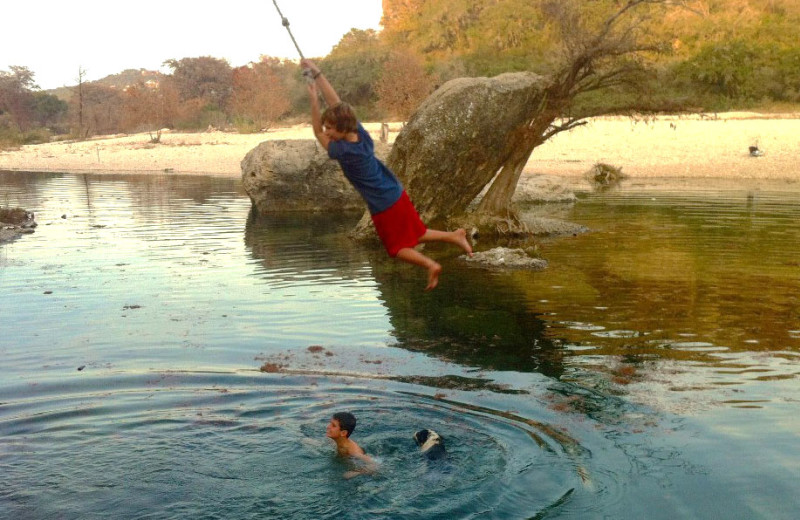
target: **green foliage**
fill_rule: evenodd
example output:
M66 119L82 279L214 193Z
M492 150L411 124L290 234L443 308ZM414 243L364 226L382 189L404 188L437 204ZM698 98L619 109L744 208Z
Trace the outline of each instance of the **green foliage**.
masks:
M33 97L34 101L33 108L34 119L38 126L54 129L62 129L62 126L65 122L68 111L68 103L53 95L43 92L34 92Z
M351 29L329 55L320 62L320 66L325 72L327 78L336 89L341 99L361 110L359 116L363 118L364 110L376 101L375 85L381 73L383 63L388 53L386 49L380 41L376 32L372 30Z
M677 2L646 6L650 15L626 27L636 32L640 42L671 49L671 53L662 55L640 54L652 65L661 63L660 71L651 70L650 88L639 92L620 86L582 96L578 103L582 110L595 109L610 99L610 108L622 110L635 103L666 107L689 103L698 108L732 108L767 101L798 102L799 46L796 29L800 23L800 3L795 0L769 0L762 2L743 0L704 0L686 3L691 9L680 7ZM422 55L431 69L444 81L460 75L492 76L503 72L525 70L546 74L556 70L566 57L585 48L588 36L598 32L611 9L620 9L625 3L614 0L596 0L592 2L564 0L388 0L384 2L384 30L380 37L391 47L401 46ZM568 7L574 4L578 7L571 15Z
M0 117L0 150L17 148L20 146L30 144L37 144L50 142L51 136L51 132L45 128L36 128L23 132L16 128L11 126L3 126L2 117Z
M11 66L9 71L0 71L0 115L6 115L9 121L5 124L10 127L11 122L17 128L24 131L32 126L34 101L32 89L38 88L33 80L33 73L25 67L17 66Z
M688 91L696 93L698 99L704 99L720 106L746 106L755 102L766 100L796 102L800 101L800 46L791 48L781 48L774 44L759 44L747 41L738 40L705 45L698 53L687 60L675 65L673 71L675 84Z
M181 100L200 99L207 103L214 104L218 110L225 110L233 90L233 73L232 69L226 60L205 56L196 58L185 58L178 60L173 59L165 61L165 65L169 66L173 71L171 78L175 85L180 96Z

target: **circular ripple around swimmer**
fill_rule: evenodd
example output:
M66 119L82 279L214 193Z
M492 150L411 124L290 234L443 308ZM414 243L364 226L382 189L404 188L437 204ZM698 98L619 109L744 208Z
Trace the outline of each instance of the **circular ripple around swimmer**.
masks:
M580 476L558 440L550 438L530 426L485 414L486 410L411 394L388 394L376 401L360 396L346 403L336 404L357 414L359 422L354 438L380 463L377 478L359 480L359 489L374 497L363 505L362 515L385 515L395 518L462 518L474 515L490 518L528 518L548 509L570 493L580 481ZM421 456L412 438L413 432L423 428L435 430L443 437L448 453L446 460L430 462ZM330 415L330 408L319 409L320 416L300 429L309 439L319 437L319 424ZM321 449L328 454L332 447L326 442ZM341 471L351 468L349 463L342 463Z
M38 511L42 516L84 517L90 513L117 517L210 518L366 518L462 518L476 515L485 518L529 518L563 504L584 479L578 461L582 448L556 429L502 412L392 390L358 387L319 378L285 376L252 378L171 374L164 376L98 379L89 387L40 384L35 394L5 393L0 425L0 453L10 483L0 495L12 512ZM354 438L380 464L377 473L347 480L342 477L355 463L335 456L332 443L323 436L332 412L349 409L359 418ZM422 457L412 439L414 430L432 428L445 437L448 459L431 463Z

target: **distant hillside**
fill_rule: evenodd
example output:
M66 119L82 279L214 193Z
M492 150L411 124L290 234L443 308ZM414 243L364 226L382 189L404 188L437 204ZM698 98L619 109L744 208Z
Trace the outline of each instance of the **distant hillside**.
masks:
M137 84L141 82L153 81L160 82L164 76L161 72L142 69L128 69L116 74L110 75L96 81L86 83L96 84L119 89L123 89L128 86ZM69 101L73 92L74 86L67 86L45 91L46 93L51 94L65 101Z

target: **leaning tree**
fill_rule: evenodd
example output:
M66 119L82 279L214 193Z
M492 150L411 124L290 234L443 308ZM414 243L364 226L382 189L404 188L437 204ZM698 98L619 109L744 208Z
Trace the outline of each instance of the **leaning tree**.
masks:
M527 234L527 229L512 208L511 199L523 169L535 148L557 134L584 124L589 117L625 110L647 111L660 108L646 92L651 58L666 48L663 38L649 30L651 22L671 8L681 7L682 2L663 0L543 0L539 5L559 36L560 56L551 72L543 75L526 72L502 74L494 78L461 78L447 82L422 103L397 138L386 164L401 177L424 220L432 222L450 220L455 223L476 225L484 232L507 234ZM596 97L623 87L643 94L626 106ZM366 214L355 231L356 236L368 234L368 218ZM487 191L476 208L467 214L467 208L488 185ZM589 104L581 102L590 95L602 101Z

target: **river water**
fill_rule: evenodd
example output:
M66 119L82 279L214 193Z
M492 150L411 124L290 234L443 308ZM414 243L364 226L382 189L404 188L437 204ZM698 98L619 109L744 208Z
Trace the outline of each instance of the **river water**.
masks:
M204 177L43 174L0 172L0 203L36 211L37 231L0 248L0 519L147 518L709 518L795 519L800 508L796 485L800 480L800 198L795 191L745 190L726 184L687 194L631 189L581 194L578 203L525 209L582 223L592 231L578 236L537 241L540 254L551 264L544 272L488 270L466 263L449 247L427 248L445 267L439 288L424 294L424 272L387 259L382 251L350 242L345 235L360 215L254 217L237 180ZM376 474L342 479L354 463L337 458L324 432L331 413L350 409L359 419L353 438L379 463ZM419 455L411 436L423 427L442 434L449 452L446 461L429 462Z

